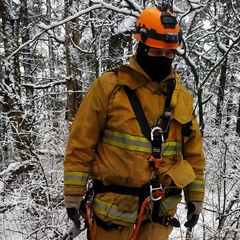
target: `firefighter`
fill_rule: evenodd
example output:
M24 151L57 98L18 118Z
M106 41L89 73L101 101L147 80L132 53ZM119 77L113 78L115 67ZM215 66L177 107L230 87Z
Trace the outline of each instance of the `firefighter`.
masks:
M64 188L65 204L69 218L77 223L83 196L86 192L86 184L90 177L93 181L94 198L91 207L93 214L92 239L100 240L111 239L126 240L130 239L145 240L167 240L174 226L178 227L179 223L174 214L183 194L188 208L185 226L190 229L195 226L201 213L204 196L204 168L205 162L202 147L202 138L193 108L192 95L181 85L179 75L173 70L172 63L175 56L175 51L181 42L182 34L175 17L169 10L155 6L144 9L137 20L134 36L138 41L136 53L130 60L129 64L119 66L117 70L105 73L96 79L84 98L70 129L65 155L64 166ZM139 119L135 106L131 101L127 92L137 96L143 118ZM140 217L141 222L135 236L131 238L137 222ZM139 214L142 204L148 199L141 216ZM144 117L146 121L142 122Z

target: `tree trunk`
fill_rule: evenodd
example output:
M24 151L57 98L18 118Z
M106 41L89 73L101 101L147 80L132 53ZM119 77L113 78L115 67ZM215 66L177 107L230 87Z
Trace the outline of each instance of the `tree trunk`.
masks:
M82 99L82 87L79 80L78 83L77 79L81 80L81 72L79 69L79 64L80 62L78 58L78 54L73 51L74 45L79 46L80 40L79 23L79 19L77 18L65 24L66 34L65 46L66 52L66 69L67 79L66 83L67 87L67 100L66 119L73 120L76 114ZM77 1L73 1L65 0L65 19L71 14L71 8L77 4Z
M239 100L238 107L237 120L236 131L239 136L240 136L240 98Z
M32 140L36 137L34 136L35 132L36 131L33 131L34 126L34 122L33 122L35 110L34 94L34 90L32 86L33 84L32 72L32 68L31 57L32 55L29 44L27 46L23 48L21 52L22 56L22 64L24 75L22 79L24 83L26 95L25 107L26 117L26 135L28 135L29 146L32 145ZM30 28L28 12L28 1L26 0L21 0L20 16L21 26L22 32L21 30L21 35L22 45L30 40Z
M218 89L218 98L216 112L216 117L215 122L216 126L220 127L222 120L223 112L222 114L223 109L224 97L225 91L226 79L227 65L228 61L226 57L221 67L220 80L219 86Z
M27 133L27 121L24 115L24 110L22 105L21 96L21 83L19 61L19 55L15 54L12 58L8 59L8 56L18 47L19 37L19 20L18 16L15 16L14 13L7 2L3 1L0 4L0 14L2 19L3 33L4 38L3 41L5 53L5 63L4 74L1 87L2 89L4 102L3 107L3 113L8 120L8 124L11 126L12 134L15 145L18 149L18 153L22 160L27 160L27 150L30 146L29 139Z

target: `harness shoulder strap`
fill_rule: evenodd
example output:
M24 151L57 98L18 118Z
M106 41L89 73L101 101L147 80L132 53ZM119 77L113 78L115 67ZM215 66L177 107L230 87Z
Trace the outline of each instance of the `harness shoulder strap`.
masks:
M128 97L135 114L141 128L142 132L149 141L151 141L150 130L150 128L147 120L141 105L137 96L135 90L133 90L126 86L124 86L125 91Z
M161 127L162 129L166 129L168 130L164 133L164 139L167 139L168 135L168 133L169 129L166 128L170 127L168 126L169 122L172 112L173 107L171 106L172 98L174 90L176 84L176 80L172 78L168 80L167 89L166 98L165 103L164 112L161 119L162 119Z
M124 86L125 91L128 97L133 109L137 119L141 128L142 132L149 141L152 142L151 135L151 131L147 120L141 105L135 91L126 86ZM162 117L162 128L165 129L167 128L167 125L171 116L172 107L169 105L171 105L171 101L175 86L177 80L173 79L169 79L167 86L167 92L165 104L164 113ZM168 130L164 135L165 140L166 139L168 134Z

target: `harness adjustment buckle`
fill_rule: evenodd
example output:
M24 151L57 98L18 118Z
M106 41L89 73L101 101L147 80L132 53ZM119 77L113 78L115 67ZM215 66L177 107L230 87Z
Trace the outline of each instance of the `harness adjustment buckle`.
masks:
M165 194L165 190L163 188L162 183L161 185L157 179L151 179L150 182L150 197L152 201L159 201Z

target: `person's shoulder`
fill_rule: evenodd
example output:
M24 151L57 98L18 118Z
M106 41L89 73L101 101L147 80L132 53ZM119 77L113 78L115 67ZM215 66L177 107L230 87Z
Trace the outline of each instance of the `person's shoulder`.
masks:
M183 124L184 124L193 120L194 119L193 110L193 98L192 94L188 91L186 87L180 83L179 84L179 89L176 101L176 104L173 113L173 118L178 119L176 120Z
M94 90L97 89L99 93L100 92L105 95L111 95L114 90L119 88L118 77L117 73L116 72L112 70L113 71L107 71L103 73L93 82L92 87Z
M191 98L192 100L192 96L193 97L191 92L181 83L181 80L179 74L176 72L174 72L176 81L176 87L178 90L178 96L185 98Z
M99 81L102 81L106 83L107 84L113 85L117 85L118 83L118 69L117 67L115 68L105 72L99 77Z
M179 92L180 94L188 98L192 98L192 94L184 85L180 83Z

